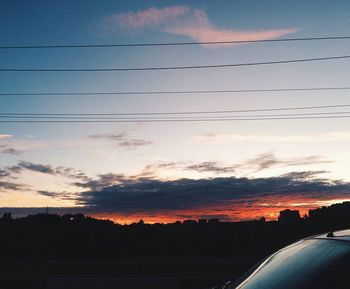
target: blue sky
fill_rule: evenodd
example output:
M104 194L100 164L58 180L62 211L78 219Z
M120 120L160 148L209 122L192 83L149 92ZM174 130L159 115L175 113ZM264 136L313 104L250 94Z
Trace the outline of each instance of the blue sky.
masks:
M348 169L350 158L348 150L350 135L348 119L327 120L296 120L248 122L97 124L0 123L0 158L3 171L9 172L0 179L0 207L76 206L81 193L95 188L74 185L77 178L56 168L63 167L84 173L86 178L82 181L101 180L101 175L115 174L138 180L141 176L159 180L193 179L225 177L271 178L292 172L317 171L324 180L350 180ZM346 1L121 1L5 1L0 4L0 45L21 45L170 42L251 39L268 39L348 35L350 3ZM98 72L18 73L0 72L0 93L53 92L94 92L123 91L249 89L348 86L348 59L322 62L267 66L184 71L105 73ZM206 46L83 49L0 50L0 68L67 68L168 66L247 62L342 55L346 55L350 44L347 39L327 42L302 42L264 43L210 47ZM183 95L49 96L0 96L0 112L45 113L107 113L238 109L342 104L347 103L348 91ZM100 190L121 183L119 179L111 178ZM342 191L339 196L321 196L326 201L345 198ZM9 189L8 183L22 184L21 188ZM42 165L55 171L45 170L35 165ZM43 191L54 193L45 195Z

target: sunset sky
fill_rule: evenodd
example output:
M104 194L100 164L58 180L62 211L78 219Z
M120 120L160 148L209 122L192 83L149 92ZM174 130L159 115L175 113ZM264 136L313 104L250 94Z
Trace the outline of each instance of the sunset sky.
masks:
M47 206L56 212L80 212L126 224L143 218L147 222L172 222L177 220L219 217L223 220L247 220L264 216L274 220L280 210L288 208L298 209L304 214L308 209L343 201L350 200L350 118L195 122L73 123L21 123L1 122L0 124L0 213L9 210L21 215L42 211ZM349 36L350 18L350 2L346 0L287 1L283 0L187 1L120 1L72 0L48 1L2 0L0 4L0 46L64 45L195 42L341 36ZM350 90L178 94L112 95L38 95L34 93L183 91L214 90L247 90L289 88L350 87L349 59L256 66L156 71L88 72L0 72L0 113L69 114L174 112L197 111L245 110L349 104ZM138 68L246 63L349 55L350 40L334 40L204 45L134 47L42 49L0 49L0 69ZM348 112L349 107L299 111L281 111L273 113ZM241 115L248 117L259 113L250 112ZM35 95L10 95L30 92Z

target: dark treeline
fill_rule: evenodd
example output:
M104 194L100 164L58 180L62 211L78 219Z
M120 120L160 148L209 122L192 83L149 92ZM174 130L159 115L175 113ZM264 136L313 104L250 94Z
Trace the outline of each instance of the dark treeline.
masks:
M32 215L22 218L13 219L10 213L5 213L0 220L0 257L25 258L122 258L221 258L262 257L283 246L296 240L313 234L350 227L350 202L317 209L309 211L309 217L300 218L288 210L282 213L279 221L266 222L262 219L254 221L240 222L220 222L216 220L187 221L168 224L145 224L141 221L130 225L118 225L110 221L93 219L80 214L67 214L62 216L54 214L42 214Z

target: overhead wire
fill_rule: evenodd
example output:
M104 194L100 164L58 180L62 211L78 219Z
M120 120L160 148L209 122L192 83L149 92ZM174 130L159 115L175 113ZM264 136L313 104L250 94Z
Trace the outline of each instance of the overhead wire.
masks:
M38 113L16 112L0 112L0 116L119 116L142 115L176 115L199 114L212 114L235 113L257 112L280 111L305 110L321 109L334 108L343 108L350 107L350 104L335 104L333 105L307 106L300 106L278 107L274 107L255 109L226 110L217 110L195 111L183 111L171 112L173 111L165 112L138 112L116 113Z
M185 121L208 121L253 120L296 119L318 119L347 118L350 112L327 112L305 113L243 115L195 116L186 116L189 115L198 114L202 115L207 114L239 113L273 111L305 110L314 109L350 107L350 104L341 104L339 105L313 106L301 107L274 108L258 109L234 110L200 111L168 112L147 112L125 113L60 113L56 114L40 113L20 113L6 112L0 113L1 122L104 122L162 122ZM164 70L174 70L220 68L279 64L344 59L349 59L350 55L341 55L324 57L255 62L226 64L202 65L178 66L148 67L92 68L0 68L0 72L110 72ZM113 44L90 44L68 45L34 45L12 46L0 46L0 49L31 49L54 48L81 48L151 46L207 45L216 44L229 44L271 42L303 41L326 40L341 40L350 39L350 36L337 36L333 37L318 37L252 40L248 40L196 42L160 43ZM265 89L220 90L162 91L94 92L50 92L28 93L0 93L0 96L61 95L90 95L153 94L177 94L222 93L265 92L310 91L335 90L348 90L350 87L313 87L309 88L287 88ZM137 115L141 116L154 115L159 116L156 118L137 118L136 117L128 118L124 117ZM164 115L170 115L170 118L158 117ZM183 115L178 118L171 115ZM125 116L117 118L115 116Z
M103 92L99 91L95 92L47 92L11 93L0 93L0 96L59 96L82 95L145 95L172 94L209 94L213 93L217 94L236 93L253 93L276 92L287 92L310 91L321 91L344 90L350 90L350 86L338 87L317 87L295 88L282 88L260 89L246 89L224 90L180 90L148 91L117 91Z
M228 68L250 66L271 65L282 64L286 64L306 62L325 61L332 60L349 59L350 55L340 55L338 56L333 56L310 58L304 58L284 60L270 61L252 62L240 63L224 64L202 65L178 66L166 66L144 67L132 67L96 68L0 68L0 72L116 72L139 71L152 71L175 70L204 69L221 68Z
M257 120L255 121L268 120L296 120L319 119L334 119L349 118L350 115L344 115L340 116L313 116L291 117L266 117L258 118L260 117L252 118L222 118L210 119L206 118L196 119L153 119L131 120L0 120L0 123L133 123L150 122L154 123L169 122L201 122L236 121L252 121Z
M342 40L346 40L350 39L350 36L327 36L323 37L311 37L289 38L270 39L250 40L239 40L217 41L208 41L186 42L177 42L143 43L126 43L104 44L65 44L61 45L57 44L53 45L48 44L40 45L1 45L0 49L9 49L7 50L16 49L54 49L77 48L106 48L129 47L143 47L166 46L182 46L205 45L234 44L255 43L268 43L279 42L312 41L323 41Z
M138 120L136 121L152 120L199 120L203 119L208 120L215 120L223 118L263 118L280 117L303 116L331 116L340 115L344 116L350 114L350 110L345 112L333 112L311 113L304 113L282 114L275 114L241 115L234 115L214 116L210 116L198 117L199 116L166 117L156 118L152 117L115 117L98 117L76 116L69 117L65 116L5 116L1 115L0 119L15 120L21 119L38 120L91 120L91 121L96 120Z

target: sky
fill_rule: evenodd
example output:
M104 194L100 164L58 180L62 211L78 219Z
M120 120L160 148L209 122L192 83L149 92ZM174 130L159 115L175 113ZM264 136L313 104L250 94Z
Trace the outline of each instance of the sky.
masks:
M141 218L147 222L172 222L178 220L217 217L226 221L250 220L265 216L268 220L276 219L279 211L288 208L298 209L303 215L310 209L350 199L350 150L349 118L326 119L199 122L69 123L22 123L0 122L0 212L11 211L21 214L40 212L46 207L57 212L79 212L124 223L136 222ZM3 0L0 4L0 46L106 44L226 41L336 36L347 36L350 25L350 2L343 0L286 1L282 0L249 1L111 1L74 0L46 1ZM349 90L313 91L125 95L34 95L40 93L160 91L227 90L327 87L349 87L349 59L325 61L255 66L184 70L104 72L0 72L0 113L30 113L39 114L72 113L131 113L242 110L348 104ZM179 46L44 49L0 49L0 69L22 68L39 69L160 67L227 64L348 55L350 40L334 40ZM311 112L346 112L347 108L317 109ZM34 93L30 95L5 95L12 93Z

